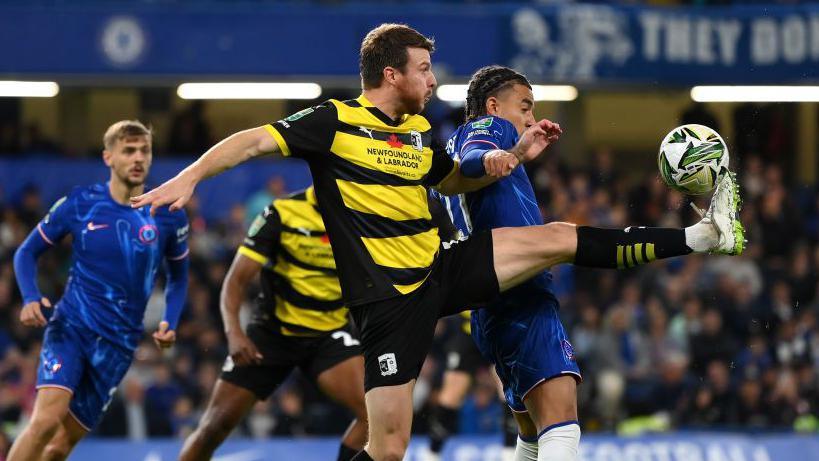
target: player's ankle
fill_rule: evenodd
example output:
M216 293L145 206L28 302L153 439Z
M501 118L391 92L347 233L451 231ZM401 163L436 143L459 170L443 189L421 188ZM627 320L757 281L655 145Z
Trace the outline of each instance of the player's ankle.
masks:
M719 244L719 234L711 222L706 220L701 221L684 229L685 233L686 244L693 252L700 253L708 252Z

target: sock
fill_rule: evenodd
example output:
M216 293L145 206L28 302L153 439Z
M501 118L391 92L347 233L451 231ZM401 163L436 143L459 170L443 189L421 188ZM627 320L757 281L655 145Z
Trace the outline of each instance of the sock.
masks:
M456 433L458 429L459 419L459 409L453 409L444 407L439 405L433 409L429 424L430 450L433 453L440 453L444 444L451 434Z
M362 450L354 457L353 457L351 461L374 461L374 459L370 457L366 450Z
M358 450L351 448L347 446L342 443L340 446L337 458L337 461L351 461L355 457L358 452Z
M717 232L710 223L700 221L700 222L684 229L685 235L686 245L691 248L694 252L707 252L719 243L719 236Z
M526 439L520 435L517 439L513 461L538 461L539 443L536 438Z
M538 437L538 461L577 461L579 444L581 432L577 421L566 421L548 427L542 431Z
M599 268L616 268L620 269L633 267L660 259L688 254L693 251L686 243L686 231L682 229L666 228L631 227L624 230L579 226L577 230L577 248L574 265Z

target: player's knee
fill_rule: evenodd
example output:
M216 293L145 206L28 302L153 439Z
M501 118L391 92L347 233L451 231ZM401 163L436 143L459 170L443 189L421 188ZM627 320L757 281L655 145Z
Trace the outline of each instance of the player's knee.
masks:
M228 418L216 411L215 414L210 414L206 416L199 428L196 432L196 436L200 442L209 445L217 445L226 439L234 428Z
M409 440L407 438L397 435L393 437L388 437L382 451L380 459L387 461L403 461Z
M44 451L43 456L44 461L61 461L66 460L70 453L72 447L66 442L62 442L54 441L56 442L49 443Z
M577 243L576 225L564 222L551 222L539 227L543 235L538 239L539 247L548 257L560 256L561 260L565 259L571 261L576 253Z

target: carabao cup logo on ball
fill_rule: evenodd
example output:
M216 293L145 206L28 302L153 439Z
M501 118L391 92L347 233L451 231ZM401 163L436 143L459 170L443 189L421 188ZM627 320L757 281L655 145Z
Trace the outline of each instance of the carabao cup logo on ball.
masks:
M140 242L144 244L150 244L157 240L158 234L157 227L152 224L147 224L142 226L139 230L138 234Z
M674 129L666 135L660 147L658 158L658 165L662 179L669 186L681 192L691 195L699 195L707 193L714 189L721 174L728 169L729 159L728 148L721 136L714 130L704 125L692 124L687 124Z

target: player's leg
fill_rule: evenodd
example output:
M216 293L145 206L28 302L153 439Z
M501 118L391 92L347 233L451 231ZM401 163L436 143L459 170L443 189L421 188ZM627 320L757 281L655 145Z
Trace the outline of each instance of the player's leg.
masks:
M179 461L190 461L209 460L215 451L258 401L256 395L251 391L220 378L215 385L208 405L196 429L185 441L179 457Z
M317 345L314 355L305 371L314 378L319 388L332 399L348 408L355 416L342 438L336 461L349 461L363 448L367 440L368 429L364 390L364 362L359 342L351 328L348 326L327 336Z
M221 375L216 383L206 410L194 432L186 439L179 457L183 461L208 460L257 402L268 398L292 371L295 365L306 352L297 338L284 336L270 326L254 323L247 326L247 334L263 356L263 364L237 367L230 356L226 358Z
M37 370L37 394L30 422L13 444L8 456L8 461L21 461L38 460L68 415L71 402L80 385L86 366L81 345L81 340L76 329L70 327L55 316L49 323L45 330L39 364Z
M412 394L415 383L414 379L409 382L398 385L377 387L369 390L365 396L369 426L369 441L364 449L352 461L402 461L409 442L413 415Z
M34 408L30 422L14 442L8 455L8 461L34 461L39 460L47 445L53 438L58 431L64 418L68 415L68 408L72 395L72 391L67 389L54 387L41 387L38 391L35 401Z
M438 395L438 402L432 409L429 423L430 451L436 459L440 454L444 445L450 436L457 433L460 421L460 410L472 384L472 376L463 370L448 370L444 372L442 386Z
M537 461L539 449L537 438L537 429L528 412L522 412L514 411L509 408L517 426L517 434L514 449L513 461Z
M365 364L365 398L369 428L368 445L352 460L401 461L409 442L413 415L412 396L414 385L433 340L435 327L443 301L438 278L441 274L439 266L418 289L408 295L366 305L351 307L350 312L359 331Z
M557 264L566 263L599 268L628 268L665 258L684 255L694 252L712 252L728 254L740 254L744 247L744 232L737 216L740 205L738 190L731 174L725 174L720 181L704 219L698 223L685 229L632 227L621 230L590 227L558 222L537 226L492 229L494 266L500 289L504 291L519 284L546 269Z
M574 376L564 375L544 381L528 392L524 398L524 403L532 419L535 423L537 432L536 439L539 450L538 461L574 461L578 459L578 449L580 437L580 429L577 419L577 384Z
M460 423L460 410L472 385L473 377L481 367L486 364L470 336L470 318L468 314L457 317L457 328L450 340L445 344L446 358L446 367L437 403L432 409L429 422L430 451L434 458L438 457L447 439L453 434L457 433Z
M55 435L46 447L45 451L41 459L43 461L61 461L66 460L71 452L78 442L88 434L88 430L79 423L73 416L69 414L64 418L60 427Z

